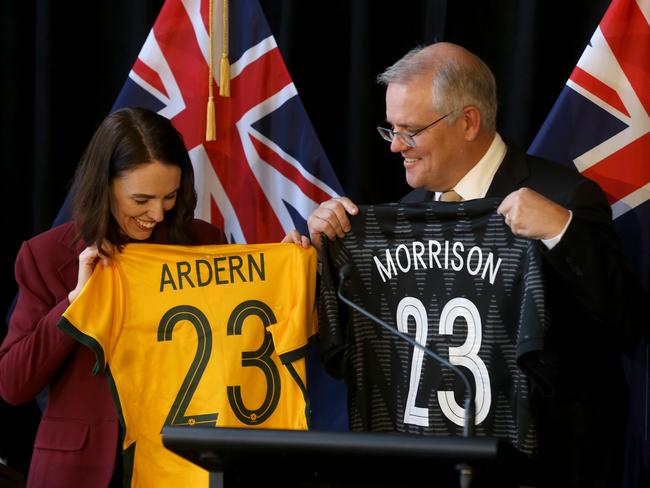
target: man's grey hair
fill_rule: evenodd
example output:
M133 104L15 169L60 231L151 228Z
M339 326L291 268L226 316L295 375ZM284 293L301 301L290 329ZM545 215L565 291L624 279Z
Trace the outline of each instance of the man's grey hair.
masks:
M481 124L483 129L492 132L496 131L496 115L497 109L496 82L493 74L485 62L470 52L458 46L466 55L462 56L446 55L430 50L426 50L426 46L420 46L413 49L377 77L377 81L381 84L386 85L390 83L405 84L420 76L432 76L432 109L441 114L445 114L469 105L477 107L481 114ZM448 123L455 121L460 112L448 117Z

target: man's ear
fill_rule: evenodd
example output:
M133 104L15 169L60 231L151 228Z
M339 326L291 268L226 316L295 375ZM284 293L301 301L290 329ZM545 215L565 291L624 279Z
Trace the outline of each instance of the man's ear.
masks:
M460 116L464 133L465 140L470 141L474 141L480 132L481 126L481 114L478 108L469 104L468 106L464 107Z

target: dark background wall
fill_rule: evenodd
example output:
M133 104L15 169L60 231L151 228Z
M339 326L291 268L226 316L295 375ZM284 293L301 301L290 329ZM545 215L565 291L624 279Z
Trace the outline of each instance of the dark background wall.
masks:
M393 200L407 192L400 163L374 129L384 118L384 90L373 81L377 74L414 46L440 40L456 42L477 53L491 66L497 78L500 109L497 125L508 142L527 148L560 91L608 5L609 0L574 0L567 2L544 0L409 0L388 3L369 0L331 0L324 2L297 0L259 0L308 113L346 193L361 204ZM11 0L0 3L0 148L2 220L0 274L1 283L0 310L3 314L16 294L12 263L22 241L49 227L63 201L76 164L92 133L111 107L161 7L163 0L25 1ZM31 431L34 405L18 410L0 406L0 457L11 456L18 467L24 468L26 452L31 451ZM21 426L20 435L7 429L7 425Z

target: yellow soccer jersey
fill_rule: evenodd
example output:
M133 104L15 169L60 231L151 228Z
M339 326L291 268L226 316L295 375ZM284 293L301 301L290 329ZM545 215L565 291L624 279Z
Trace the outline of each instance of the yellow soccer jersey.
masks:
M305 249L293 244L187 246L146 244L130 244L114 257L110 266L98 265L82 292L63 314L60 326L95 352L99 369L106 369L125 428L124 449L132 459L125 459L125 467L132 463L132 485L149 487L208 486L208 472L162 447L161 432L163 425L209 427L219 426L292 429L308 429L304 357L309 339L317 332L315 304L316 254L313 248Z

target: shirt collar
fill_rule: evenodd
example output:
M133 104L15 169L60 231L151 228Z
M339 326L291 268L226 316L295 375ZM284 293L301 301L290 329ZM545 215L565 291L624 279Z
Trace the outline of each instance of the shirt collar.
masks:
M476 164L453 188L464 200L468 200L485 197L494 176L505 156L507 149L506 145L498 133L495 133L492 143L484 155ZM438 201L442 192L435 192L435 199Z

